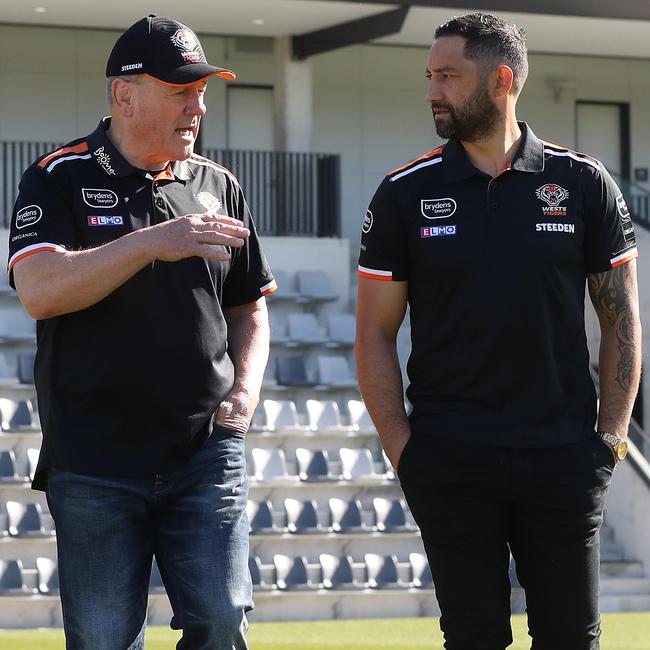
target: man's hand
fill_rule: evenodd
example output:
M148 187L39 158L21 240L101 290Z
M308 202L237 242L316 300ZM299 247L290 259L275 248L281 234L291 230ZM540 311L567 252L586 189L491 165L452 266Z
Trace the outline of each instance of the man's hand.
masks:
M171 262L195 256L221 261L231 259L227 247L241 248L244 244L245 239L250 235L250 231L244 227L242 221L226 216L204 213L206 214L190 214L163 222L147 229L150 240L150 249L154 259Z
M241 433L246 433L250 425L257 402L257 401L244 391L232 391L221 403L214 417L215 423Z

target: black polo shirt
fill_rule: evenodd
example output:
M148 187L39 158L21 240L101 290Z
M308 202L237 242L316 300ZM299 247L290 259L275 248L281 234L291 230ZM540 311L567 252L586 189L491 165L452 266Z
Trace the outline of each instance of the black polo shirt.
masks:
M522 122L523 139L511 166L494 179L473 167L460 142L454 140L386 176L374 195L363 223L359 275L385 281L408 281L412 348L407 367L410 383L406 394L413 407L410 418L413 431L450 436L502 446L539 447L569 443L593 435L596 418L596 395L590 376L584 321L586 274L603 272L637 257L633 226L622 194L601 163L588 156L539 140Z
M211 211L240 219L252 231L243 248L230 250L232 257L226 263L194 257L171 263L157 261L144 268L105 298L89 308L38 322L35 377L43 435L43 445L33 487L43 488L49 467L86 474L125 477L150 477L191 455L210 435L212 415L233 384L234 368L228 353L226 324L221 308L253 302L276 287L263 253L243 193L235 177L226 169L196 154L154 175L131 167L107 138L108 119L103 120L95 132L37 160L24 174L11 223L9 275L14 264L25 256L48 250L79 250L97 247L134 231L181 215Z

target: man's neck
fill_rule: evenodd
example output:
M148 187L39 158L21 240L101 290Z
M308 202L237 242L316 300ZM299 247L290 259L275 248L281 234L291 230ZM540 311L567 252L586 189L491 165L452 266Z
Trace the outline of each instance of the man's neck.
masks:
M522 132L514 115L499 124L495 132L490 136L484 139L472 142L462 141L463 146L471 162L476 168L492 177L496 177L509 168L521 142Z
M169 165L170 161L157 161L150 158L142 157L131 143L137 141L133 138L128 138L121 124L113 118L109 128L106 132L107 137L127 162L136 169L152 171L160 171L164 169Z

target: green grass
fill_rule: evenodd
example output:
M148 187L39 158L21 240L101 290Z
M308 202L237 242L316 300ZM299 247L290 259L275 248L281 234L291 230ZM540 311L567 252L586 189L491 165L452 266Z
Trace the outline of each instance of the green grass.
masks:
M382 649L401 650L442 650L442 640L437 619L418 618L414 619L385 619L288 623L257 623L252 626L249 636L251 650L378 650ZM601 642L602 650L648 650L650 635L650 613L632 613L628 614L603 614L603 636ZM64 650L62 630L0 630L0 650ZM164 627L152 627L147 630L147 650L173 650L180 634ZM527 650L531 647L524 616L514 616L513 623L515 642L510 648L514 650Z

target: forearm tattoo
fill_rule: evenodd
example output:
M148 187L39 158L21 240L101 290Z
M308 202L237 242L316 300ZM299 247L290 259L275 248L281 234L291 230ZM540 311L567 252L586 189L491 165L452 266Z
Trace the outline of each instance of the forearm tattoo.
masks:
M600 317L605 319L610 325L615 327L619 357L617 367L616 381L623 391L632 391L632 380L634 375L635 343L635 330L636 326L633 305L635 299L634 282L627 263L603 273L589 275L589 290L593 304Z

